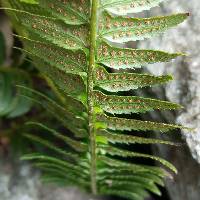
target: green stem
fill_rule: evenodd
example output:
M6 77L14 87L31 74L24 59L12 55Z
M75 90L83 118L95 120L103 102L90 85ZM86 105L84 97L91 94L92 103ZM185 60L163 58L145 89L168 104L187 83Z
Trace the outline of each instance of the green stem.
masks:
M95 195L97 194L97 190L96 171L96 134L94 128L94 120L93 113L94 115L93 108L93 73L95 66L96 45L97 31L98 11L98 6L99 0L92 0L91 18L90 25L90 53L89 57L88 76L88 86L87 90L88 98L88 115L89 121L88 119L90 142L91 164L91 174L90 172L91 178L91 189L93 194Z

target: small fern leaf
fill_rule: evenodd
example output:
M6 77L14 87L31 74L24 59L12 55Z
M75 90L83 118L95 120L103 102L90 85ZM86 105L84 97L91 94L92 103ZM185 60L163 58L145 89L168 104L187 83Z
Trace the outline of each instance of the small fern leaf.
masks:
M151 185L152 185L151 188L152 189L157 193L159 193L157 190L157 185L161 186L165 186L164 185L163 177L162 177L157 174L151 173L151 171L132 171L129 169L127 170L123 168L122 169L118 168L118 170L115 168L113 168L113 170L108 172L108 171L105 173L100 175L103 179L104 180L120 180L131 181L135 180L136 182L139 180L143 181L141 182L146 182L146 184ZM98 181L102 181L101 179ZM150 190L150 187L149 189L146 190Z
M58 169L47 166L41 165L37 165L37 167L38 167L47 174L51 175L51 177L59 177L63 179L64 181L66 178L66 184L64 185L71 185L72 183L78 185L76 184L80 184L82 186L86 186L88 187L89 185L88 180L84 180L80 175L78 180L77 178L77 174L75 174L71 173L71 170L70 170L66 172L66 171L64 172Z
M145 98L134 96L122 96L110 95L106 95L101 92L97 91L94 91L94 95L95 105L100 107L103 111L113 114L123 114L140 113L144 113L148 111L155 110L167 110L179 109L183 107L177 104L165 101L163 101L155 99Z
M81 51L72 51L57 47L57 46L46 43L45 43L38 41L31 40L27 38L16 36L20 38L23 43L26 50L21 50L33 56L38 57L49 64L67 73L72 73L77 74L80 72L85 72L87 68L86 57L86 55Z
M32 154L27 154L21 157L21 160L34 161L39 162L39 161L41 162L52 163L56 164L60 166L66 167L67 169L70 168L80 172L82 171L83 173L83 170L78 166L74 163L65 159L65 160L55 157L46 155L45 154L37 153L30 153Z
M84 24L88 23L89 19L89 13L90 1L88 0L81 1L79 0L58 1L52 0L40 0L39 3L39 5L49 12L51 12L52 15L59 19L64 21L67 24L77 25Z
M89 186L88 182L84 182L76 178L75 176L63 174L54 173L54 170L51 170L51 171L44 173L44 176L43 174L41 181L42 179L42 182L46 184L46 183L51 184L56 184L61 187L67 187L65 186L72 187L70 186L80 185L80 186L83 190L87 191L89 190L88 188Z
M70 168L70 167L65 165L65 167L63 166L58 165L54 163L42 162L36 162L34 165L40 168L44 167L48 168L46 167L53 169L51 168L59 170L65 173L69 173L69 172L74 175L78 176L84 179L87 179L88 178L88 174L84 173L84 172L80 174L79 171L74 170L76 169Z
M137 190L137 188L135 189L132 188L131 190L125 190L124 188L124 190L118 187L119 188L113 188L115 189L110 188L106 188L105 187L101 188L101 193L105 195L113 195L132 200L142 200L146 197L148 196L144 190L143 192L143 190L138 193L139 192L134 190Z
M160 168L136 164L122 161L108 157L104 155L99 155L98 158L102 160L100 161L106 165L106 166L98 171L99 174L102 175L101 177L113 175L113 174L117 175L121 175L124 173L122 172L137 173L143 173L145 172L149 174L155 174L161 177L163 177L165 176L163 172Z
M76 115L82 116L80 115L86 114L86 106L79 100L75 99L72 97L68 95L63 96L65 97L65 108Z
M123 72L125 73L108 73L104 68L99 66L96 70L94 75L95 79L95 86L99 87L103 89L111 92L126 91L133 89L143 88L144 87L157 85L164 84L172 80L172 76L168 75L160 76L155 76L147 74L129 73Z
M159 175L161 174L153 174L145 172L144 173L140 173L138 174L138 178L145 179L149 180L150 183L151 181L155 184L159 185L160 186L164 186L165 184L163 179L161 178L163 177ZM165 179L168 175L169 177L169 173L167 171L165 174Z
M97 129L98 127L103 128L108 128L112 130L125 130L129 131L134 130L138 130L136 131L142 130L146 131L149 130L153 130L157 131L166 132L170 130L183 128L181 129L188 129L184 127L179 125L171 124L160 123L156 122L146 121L131 119L122 118L114 117L109 117L105 115L101 114L100 114L98 115L97 116L97 121L102 122L99 124L100 123L96 123Z
M184 13L167 16L156 17L148 18L143 18L139 19L139 18L118 17L112 16L106 13L104 13L104 15L100 24L99 31L99 36L111 42L123 43L126 42L131 41L142 40L146 38L150 38L164 32L165 31L181 23L187 18L189 14L188 13Z
M60 21L56 19L51 17L43 16L38 15L23 11L13 9L9 12L13 12L17 15L19 23L27 30L27 33L28 37L38 39L40 38L41 41L46 40L46 41L67 49L83 49L87 46L88 40L88 30L86 26L72 26L67 25Z
M21 86L17 86L20 88L22 96L24 94L25 97L39 104L44 107L47 111L51 113L60 121L77 137L85 137L87 134L86 130L84 129L86 121L80 116L77 116L72 113L67 111L67 110L57 103L45 95L41 94L41 93L26 87ZM28 91L32 93L30 95L28 92Z
M150 138L146 138L142 137L128 135L115 133L110 132L105 130L102 130L97 132L97 136L99 136L103 137L107 140L112 143L116 143L133 144L158 144L173 145L177 145L173 142L162 140Z
M77 140L71 138L56 131L55 130L48 127L43 124L36 122L29 122L25 124L30 126L42 128L44 130L48 131L48 133L52 135L56 138L60 139L60 140L65 142L68 146L72 147L75 151L80 152L86 152L87 148L87 145L79 141L75 141Z
M159 195L160 197L161 193L160 190L158 188L151 179L145 178L147 177L142 177L138 174L139 175L133 174L131 175L114 175L108 176L104 178L104 182L108 184L116 181L120 184L124 185L124 183L130 183L127 185L131 185L133 182L140 185L141 188L144 188L155 194Z
M77 160L79 158L78 154L73 153L69 152L68 152L64 150L59 147L55 146L56 145L47 140L32 134L27 133L23 135L25 136L23 137L27 137L26 138L42 145L43 146L47 147L49 149L54 151L59 154L63 156L68 157L72 159Z
M57 184L57 185L62 187L67 185L69 184L68 179L64 179L56 175L57 176L55 176L51 174L50 175L48 174L43 174L41 178L41 182L44 184L50 184L54 183L52 184Z
M109 176L114 175L112 174L119 175L126 175L129 173L133 174L138 173L139 173L145 177L147 176L158 184L160 185L164 185L163 181L162 180L163 177L166 177L166 172L162 169L158 167L152 166L142 165L126 162L108 157L104 155L99 156L99 158L105 165L106 163L106 168L102 169L98 173L102 175L102 177ZM156 178L154 177L153 179L153 176L156 176Z
M168 62L173 59L174 59L178 56L185 55L181 53L173 53L171 54L166 52L151 50L144 50L123 48L113 47L104 42L99 46L98 51L98 57L97 62L111 68L116 69L130 69L139 68L142 66L159 62Z
M102 0L102 7L111 13L118 15L126 15L130 13L137 13L142 11L151 9L151 8L159 5L163 0L127 0L122 1L120 0Z
M146 190L145 185L140 183L140 182L131 181L119 180L108 180L110 179L106 180L102 182L101 183L101 188L107 187L106 186L106 184L108 188L116 187L118 188L123 187L127 189L130 188L134 188L134 192L137 188L137 192L141 195L140 196L144 198L148 196L149 196ZM151 186L152 185L148 186L151 187ZM141 193L143 194L140 194Z
M57 173L60 172L58 173L62 176L67 174L70 177L77 177L78 174L79 176L80 180L88 184L88 181L89 173L88 169L84 169L82 165L81 167L81 163L79 159L79 165L72 160L69 160L67 156L65 159L65 160L50 156L38 153L31 153L33 154L28 154L23 156L21 159L24 160L29 160L34 161L35 165L42 169L46 172L48 173L50 172L54 172L55 177L59 177ZM78 179L76 178L77 179L72 179L74 180Z
M67 94L79 100L82 100L82 96L83 97L86 90L86 87L84 82L83 77L76 74L66 73L65 71L59 70L45 62L39 59L37 59L34 57L33 57L35 65L41 72L52 80L54 80L54 83Z
M151 159L157 161L161 163L165 166L172 170L175 173L177 173L177 170L172 164L165 160L159 157L146 154L135 152L124 150L118 148L106 146L102 146L101 148L105 151L106 151L107 154L112 156L129 157L137 157Z
M70 67L70 69L65 69L65 66L59 65L61 66L58 65L55 67L51 61L50 65L48 60L45 61L37 56L32 54L28 51L17 48L28 54L29 56L33 61L33 63L42 73L52 80L54 80L54 84L56 84L63 92L76 98L81 100L84 95L86 88L84 81L86 74L85 72L81 72L77 67L75 72L74 67ZM58 69L56 69L57 66Z

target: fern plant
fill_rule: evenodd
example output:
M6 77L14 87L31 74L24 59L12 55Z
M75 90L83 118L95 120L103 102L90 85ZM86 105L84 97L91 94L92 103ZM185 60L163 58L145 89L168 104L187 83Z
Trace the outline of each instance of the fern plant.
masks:
M163 178L169 175L163 168L141 164L125 160L125 158L136 158L156 160L166 167L176 173L176 168L166 160L152 155L126 150L126 144L161 144L174 145L173 142L150 138L141 137L140 131L156 131L167 132L174 129L185 128L178 125L133 119L130 113L143 113L154 110L178 109L182 106L170 102L130 95L127 91L166 83L172 79L170 75L157 76L128 72L127 70L139 68L145 65L161 62L167 62L184 54L178 53L170 53L154 50L122 48L118 45L130 41L147 39L157 35L181 23L188 17L188 13L180 13L175 15L146 18L127 17L129 13L137 13L151 8L158 5L163 0L43 0L33 1L3 0L2 4L10 16L24 46L24 50L35 65L51 82L52 86L62 101L56 101L41 93L25 87L17 86L25 92L27 97L39 103L54 115L74 135L68 135L38 122L28 122L29 126L40 128L56 139L64 142L67 146L62 148L46 138L34 134L26 133L26 137L52 150L56 154L49 154L36 153L25 155L24 159L34 161L36 166L40 167L44 172L43 180L49 182L55 182L67 185L76 185L95 195L115 195L134 200L142 200L151 192L161 195L157 185L163 185ZM138 135L132 135L132 130L137 131ZM110 69L115 69L115 72L110 72Z

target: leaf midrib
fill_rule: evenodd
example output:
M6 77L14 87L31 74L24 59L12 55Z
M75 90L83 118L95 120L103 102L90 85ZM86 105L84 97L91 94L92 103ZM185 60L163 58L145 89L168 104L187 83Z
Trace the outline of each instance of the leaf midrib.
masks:
M98 194L97 193L97 186L96 167L97 167L96 162L97 158L96 151L96 137L94 123L94 115L93 117L94 111L94 105L93 92L94 84L93 77L93 73L96 63L96 55L97 43L96 45L97 34L98 8L99 0L93 0L91 1L92 5L91 9L90 30L90 41L89 62L88 68L87 87L87 94L88 114L88 127L90 143L89 148L91 160L90 167L91 190L94 195Z

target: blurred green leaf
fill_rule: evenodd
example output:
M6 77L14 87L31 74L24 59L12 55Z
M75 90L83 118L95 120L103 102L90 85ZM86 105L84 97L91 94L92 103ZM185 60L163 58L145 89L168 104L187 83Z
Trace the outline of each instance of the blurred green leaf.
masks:
M20 95L20 90L14 86L18 85L17 84L30 86L31 84L30 78L28 74L24 72L19 70L11 69L1 68L0 73L0 116L5 116L8 118L12 118L20 116L26 113L30 110L32 103L24 97Z

